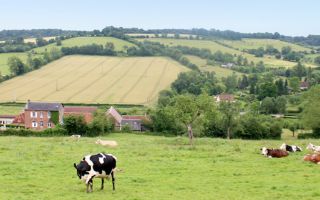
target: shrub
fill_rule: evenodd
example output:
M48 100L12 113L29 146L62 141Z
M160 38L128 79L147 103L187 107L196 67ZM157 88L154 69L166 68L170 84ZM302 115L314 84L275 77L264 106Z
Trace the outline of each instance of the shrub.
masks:
M60 127L55 127L55 128L43 130L44 131L35 131L28 129L8 129L4 131L0 131L0 136L34 136L39 137L56 136L63 136L68 135L68 132L64 129Z

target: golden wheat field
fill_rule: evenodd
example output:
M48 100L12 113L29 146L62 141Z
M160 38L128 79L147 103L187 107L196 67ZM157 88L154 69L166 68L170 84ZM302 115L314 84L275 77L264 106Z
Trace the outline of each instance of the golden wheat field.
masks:
M152 104L156 99L159 91L169 87L171 83L176 79L178 74L183 71L189 70L176 62L168 58L160 57L132 57L128 58L120 57L92 56L66 56L45 66L40 69L4 82L0 84L0 102L24 102L28 100L70 103L98 103L121 104Z

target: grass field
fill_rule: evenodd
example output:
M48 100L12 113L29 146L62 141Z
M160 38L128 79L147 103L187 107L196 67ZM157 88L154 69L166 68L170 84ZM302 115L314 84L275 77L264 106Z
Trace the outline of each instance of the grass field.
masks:
M186 200L197 199L244 199L248 200L255 199L320 199L320 194L317 182L320 178L318 165L302 161L303 156L308 152L295 153L286 158L278 159L271 159L263 157L258 149L263 146L272 147L279 147L283 141L272 140L253 141L213 139L204 138L196 139L194 147L189 147L187 138L173 137L149 136L119 133L110 135L102 138L118 141L119 145L116 149L110 149L94 144L95 138L82 138L77 142L65 137L48 138L20 137L0 137L0 171L1 175L0 188L1 199L123 199L128 200L141 199L145 200L152 199L182 199ZM98 178L94 180L94 191L88 195L85 191L85 185L79 180L73 167L74 162L78 163L84 155L100 152L112 153L118 158L117 167L123 171L116 174L116 192L112 191L111 181L106 181L104 190L99 190L101 182ZM288 143L293 143L305 147L310 140L288 140ZM320 140L311 141L316 144L320 144Z
M232 70L231 69L223 68L219 66L215 66L207 65L207 61L206 60L201 58L197 56L188 55L184 57L186 57L193 63L199 66L200 70L203 71L215 72L216 76L219 78L226 77L232 75L233 73L237 73L235 74L240 77L244 73L240 73Z
M152 104L156 99L159 91L169 87L172 81L174 81L179 73L188 69L176 62L170 59L162 57L132 57L128 58L122 57L90 56L66 56L45 66L40 69L4 82L0 84L0 102L25 102L29 99L36 101L56 101L66 103L105 103L128 104Z
M7 63L8 62L8 58L15 56L19 57L21 60L25 62L27 58L27 54L25 53L0 53L0 71L2 75L8 75L10 74L9 69L9 67Z
M270 56L266 56L262 58L255 57L254 55L250 54L231 48L221 45L214 41L204 40L198 40L176 39L154 38L150 38L148 39L139 39L140 41L147 40L157 42L159 42L166 45L173 46L177 46L177 45L193 47L200 48L205 48L211 50L213 53L219 50L225 53L229 53L235 55L241 55L245 57L250 61L248 62L252 61L256 63L260 61L264 62L266 66L273 67L284 67L288 68L293 66L297 63L276 59L275 58Z
M111 37L76 37L74 38L67 39L62 41L62 45L61 46L57 46L56 43L51 44L41 47L35 48L34 51L38 53L41 53L45 51L46 50L50 51L50 48L54 48L53 47L57 48L66 47L81 46L93 44L105 45L107 42L111 42L114 44L115 48L115 50L119 51L124 49L125 46L130 47L135 45L131 43L123 40Z
M16 115L20 113L21 113L21 112L24 108L24 106L22 105L15 105L5 104L7 105L3 104L0 104L0 115L5 114Z
M219 41L221 42L228 45L232 47L240 50L251 49L257 49L261 47L262 47L266 48L269 44L270 45L279 50L280 52L283 47L289 46L291 47L293 51L303 51L310 52L311 50L310 48L304 47L299 45L286 42L278 40L270 39L243 39L241 40L223 40Z

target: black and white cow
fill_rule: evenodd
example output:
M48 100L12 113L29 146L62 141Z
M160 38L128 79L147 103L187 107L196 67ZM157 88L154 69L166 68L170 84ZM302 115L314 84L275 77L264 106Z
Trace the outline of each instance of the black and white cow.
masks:
M85 181L87 188L87 192L89 192L89 185L91 193L93 190L93 178L101 178L102 182L101 183L101 189L105 188L104 187L104 178L108 178L112 177L113 190L115 190L115 182L114 173L116 168L116 164L117 158L111 154L110 154L98 153L100 154L92 155L88 155L84 157L77 166L75 162L74 165L75 169L76 167L78 178L84 181Z
M298 147L300 146L292 145L288 145L284 143L280 146L280 149L287 151L292 152L302 151L302 148Z

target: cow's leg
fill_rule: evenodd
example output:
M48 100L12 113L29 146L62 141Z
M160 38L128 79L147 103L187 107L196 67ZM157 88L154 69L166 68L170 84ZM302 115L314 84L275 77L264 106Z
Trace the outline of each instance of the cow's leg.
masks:
M114 172L112 170L111 174L112 178L113 190L115 190L115 183Z
M91 178L90 185L91 192L93 192L93 182Z
M104 178L101 178L101 190L105 189L104 188Z

